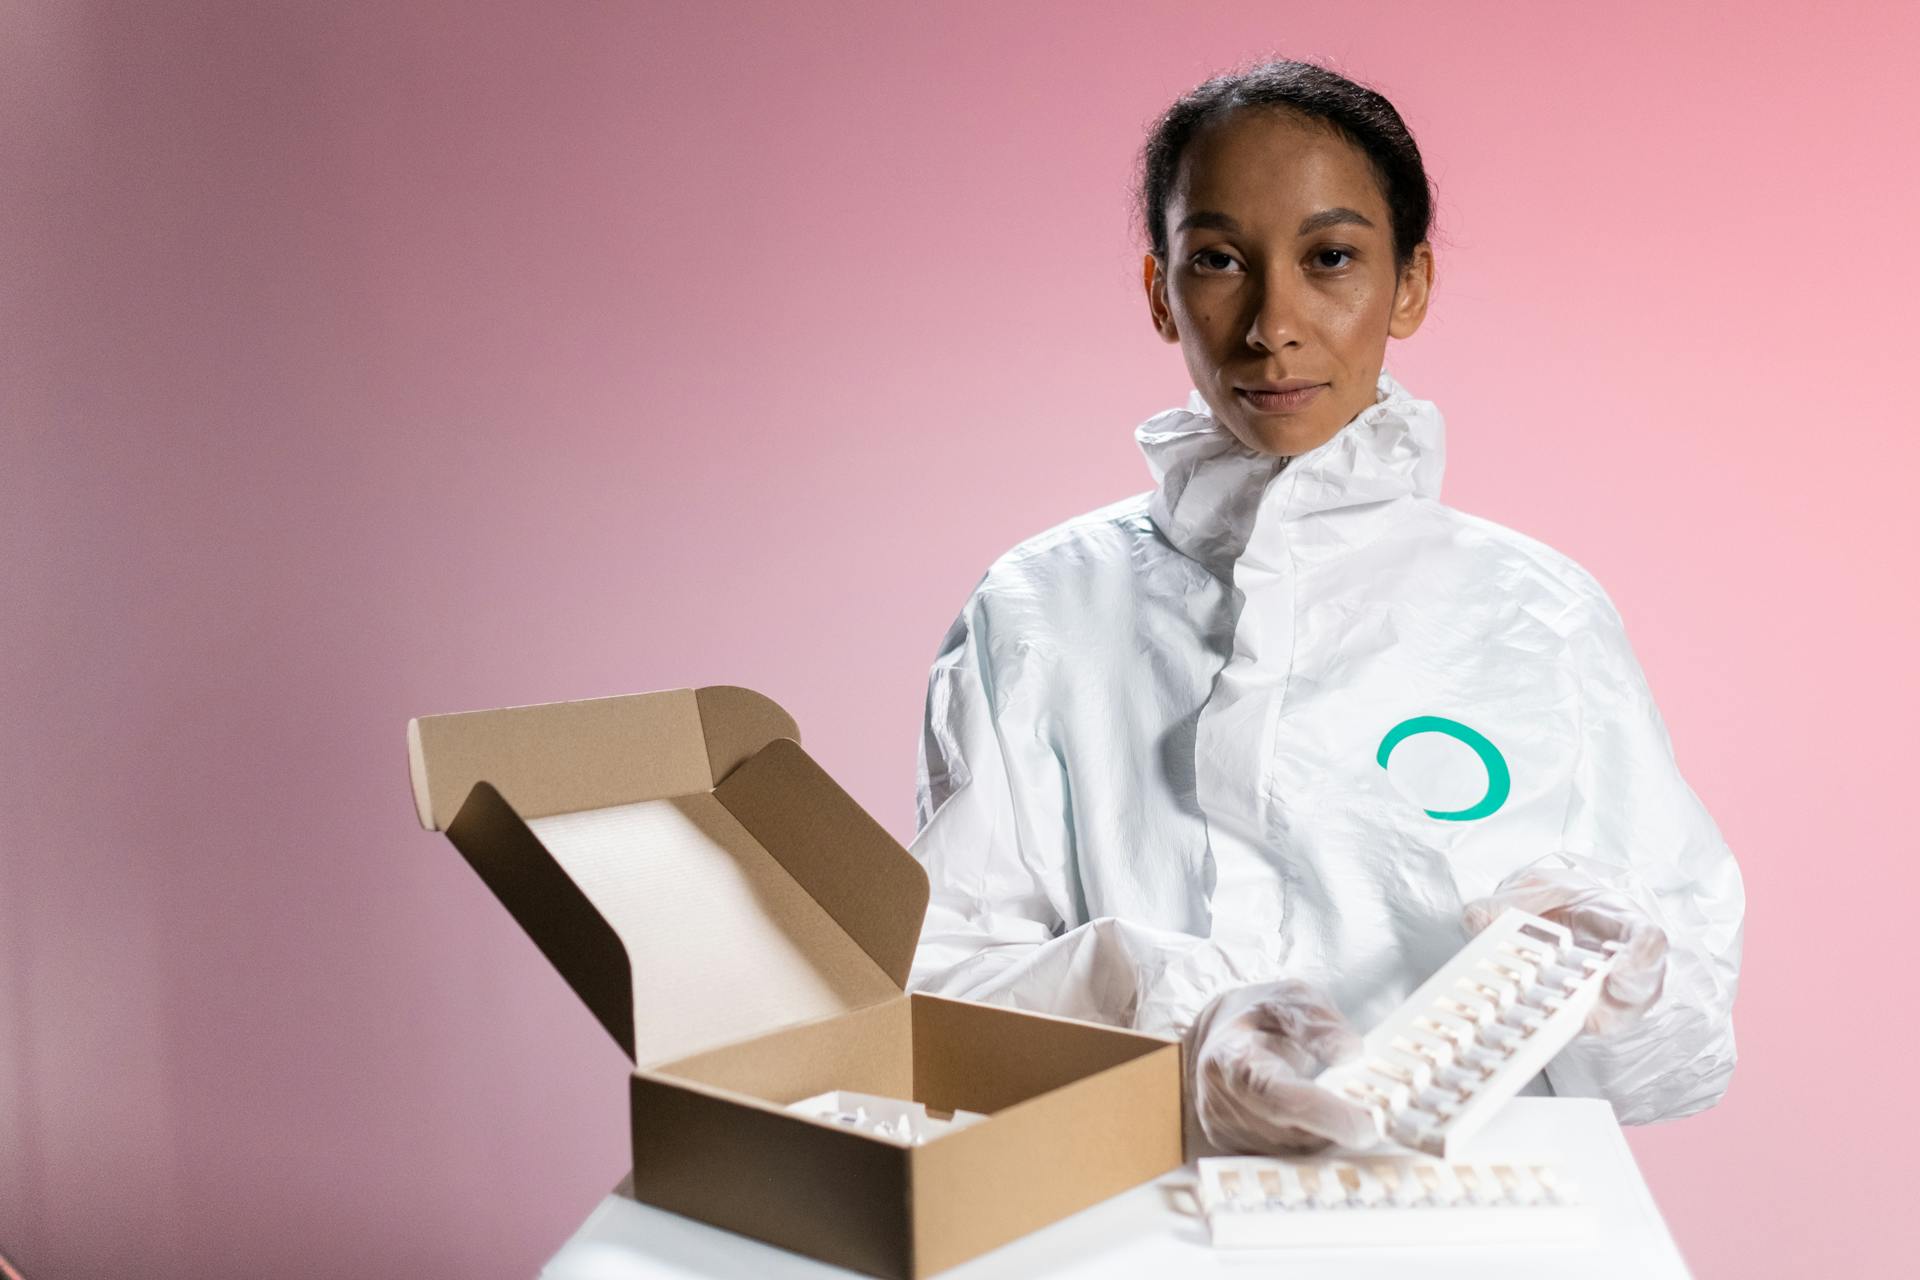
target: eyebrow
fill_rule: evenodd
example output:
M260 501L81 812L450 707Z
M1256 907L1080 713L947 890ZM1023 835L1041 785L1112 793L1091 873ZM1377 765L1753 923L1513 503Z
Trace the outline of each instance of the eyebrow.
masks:
M1317 212L1304 219L1296 232L1296 236L1305 236L1332 226L1342 224L1356 224L1372 228L1375 224L1363 214L1349 207L1337 206ZM1199 210L1190 214L1181 221L1176 230L1183 231L1192 228L1205 228L1234 233L1242 231L1240 224L1227 214L1209 210Z

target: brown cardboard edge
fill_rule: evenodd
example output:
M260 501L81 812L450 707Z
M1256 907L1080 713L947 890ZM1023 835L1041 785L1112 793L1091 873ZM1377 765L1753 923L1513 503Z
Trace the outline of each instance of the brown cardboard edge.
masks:
M1142 1052L993 1111L992 1117L1010 1114L1046 1101L1062 1092L1167 1052L1179 1058L1181 1042L1167 1037L1035 1011L983 1005L979 1002L912 992L862 1008L834 1012L777 1027L674 1059L637 1065L631 1074L689 1090L717 1099L835 1129L829 1123L794 1115L783 1105L746 1092L676 1075L678 1065L718 1053L750 1050L758 1043L844 1019L869 1014L891 1005L908 1005L908 1037L918 1035L910 1014L912 1001L933 1001L970 1008L986 1008L1021 1019L1041 1019L1084 1031L1133 1041L1141 1046Z
M916 1275L933 1274L978 1257L1180 1167L1185 1160L1180 1045L1168 1042L1143 1054L994 1113L985 1123L950 1133L910 1151ZM950 1211L957 1198L969 1196L969 1215L957 1222ZM1144 1116L1140 1103L1153 1100L1145 1115L1159 1132L1132 1132ZM1092 1159L1084 1151L1090 1141L1110 1148Z
M424 792L430 824L449 823L475 782L487 781L512 798L523 817L533 818L711 790L712 775L695 689L667 690L423 716L409 722L410 758L417 800Z
M422 827L427 830L437 829L432 814L427 767L421 740L420 719L416 717L407 721L407 740L410 784L416 808L416 815Z
M547 850L509 802L490 783L476 782L445 833L483 882L629 1057L635 1057L632 970L625 947L605 917Z
M650 727L678 732L677 740L697 750L702 782L710 782L710 769L739 773L731 758L740 751L767 752L774 783L799 781L798 796L770 794L776 835L747 828L744 833L824 912L873 967L874 989L857 994L854 1004L898 998L924 913L925 872L918 864L807 755L795 739L765 735L798 732L790 715L763 694L736 686L708 686L414 718L408 721L409 764L418 818L430 829L443 822L456 847L631 1059L640 1056L632 989L633 959L612 923L532 831L518 804L492 778L475 776L454 812L448 813L448 783L489 772L497 754L503 766L529 742L550 752L581 749L566 744L568 726L583 710L638 726L644 740ZM893 899L850 913L846 901L820 902L877 879L882 886L906 886L918 904ZM791 800L798 803L815 829L803 833L813 847L812 858L783 857L781 845L795 827L777 812ZM712 788L697 786L689 774L685 797L708 797L725 809ZM439 767L439 733L448 734L453 772ZM891 970L874 957L890 942L896 963ZM883 868L876 878L859 864L869 861ZM811 874L794 875L796 865L811 862ZM759 775L750 769L742 787Z
M696 705L707 750L712 785L718 785L739 765L773 740L784 738L799 742L801 735L795 719L770 697L740 686L712 685L695 689Z
M1181 1044L1180 1039L1149 1032L1038 1010L947 996L925 991L911 990L906 993L914 999L927 1002L989 1008L1017 1015L1026 1019L1037 1019L1084 1029L1112 1038L1131 1040L1144 1046L1155 1047Z
M489 715L504 712L524 713L591 703L609 704L632 699L691 694L707 759L709 788L723 780L739 764L769 742L783 737L800 742L801 734L794 718L770 697L745 687L713 684L693 689L669 689L591 699L523 704L477 712L460 712L410 718L407 723L409 778L418 819L425 830L439 829L433 814L433 791L423 739L422 721L447 716Z
M633 1160L630 1193L634 1199L823 1261L891 1280L910 1280L917 1275L909 1161L913 1149L799 1115L755 1098L663 1076L643 1068L630 1077L630 1118Z
M1071 1208L961 1242L924 1239L919 1197L941 1182L941 1162L923 1166L924 1154L977 1130L969 1128L919 1147L902 1148L788 1111L785 1105L745 1092L675 1075L672 1060L635 1068L631 1093L635 1170L641 1170L647 1121L638 1109L665 1099L698 1111L708 1124L734 1109L823 1130L835 1137L899 1152L907 1159L901 1181L908 1241L896 1264L878 1265L837 1245L770 1235L757 1229L725 1202L696 1194L690 1199L637 1174L635 1183L649 1188L633 1198L829 1262L876 1275L906 1278L926 1276L993 1249L1178 1166L1183 1158L1180 1042L1165 1037L1038 1012L988 1006L993 1013L1060 1024L1102 1038L1132 1042L1142 1052L995 1111L978 1129L995 1135L984 1144L991 1149L1018 1148L1036 1129L1052 1138L1040 1146L1050 1169L1072 1159L1060 1149L1074 1145L1067 1115L1104 1095L1121 1100L1148 1092L1161 1096L1165 1113L1153 1118L1164 1127L1165 1148L1159 1155L1102 1168L1104 1190L1075 1191ZM695 1058L787 1034L795 1028L783 1027L689 1057ZM979 1009L979 1003L911 992L896 998L899 1002L928 1001ZM824 1015L794 1026L814 1026L866 1012L859 1010ZM1112 1124L1133 1123L1138 1114L1114 1109L1106 1113ZM1019 1151L1010 1149L996 1158L1017 1160ZM739 1122L755 1128L771 1122L749 1119ZM909 1036L918 1033L909 1019Z
M915 1095L932 1104L998 1114L1029 1099L1039 1097L1104 1070L1158 1051L1174 1042L1128 1029L979 1002L915 993L909 996L913 1014Z
M715 797L891 980L897 990L905 988L931 894L926 868L904 848L794 740L779 738L762 746L712 791Z
M833 1036L822 1042L821 1031L831 1025L897 1026L900 1046L897 1062L901 1083L862 1080L838 1075L824 1088L806 1090L809 1094L826 1088L866 1090L889 1096L908 1096L912 1090L912 1010L907 997L898 994L866 1006L809 1018L669 1060L639 1064L647 1073L779 1108L785 1105L761 1097L749 1087L713 1081L714 1074L742 1077L760 1074L760 1065L771 1055L782 1063L779 1074L791 1076L785 1065L796 1053L817 1063L823 1056L831 1060L843 1055ZM863 1065L884 1075L889 1062L885 1054L866 1058ZM734 1065L744 1057L753 1065L743 1068Z
M1150 1062L1158 1064L1153 1070L1171 1070L1183 1088L1185 1083L1180 1064L1180 1044L1172 1041L1164 1041L1157 1046L1138 1056L1077 1078L1033 1097L1008 1106L993 1113L994 1118L1024 1113L1030 1109L1045 1110L1068 1091L1111 1076L1137 1068L1143 1072L1149 1071L1139 1064ZM1179 1137L1180 1115L1173 1116L1176 1142ZM1175 1167L1183 1161L1176 1160L1167 1165L1166 1170ZM1182 1095L1176 1094L1176 1113Z
M630 1074L650 1081L695 1092L709 1098L742 1106L840 1132L847 1132L827 1122L793 1113L786 1105L759 1097L754 1094L676 1075L674 1071L675 1063L750 1045L757 1040L778 1035L793 1028L784 1027L712 1049L701 1050L673 1062L653 1063L633 1067ZM815 1025L848 1016L845 1012L811 1020L804 1025ZM849 1013L860 1013L866 1010L854 1010Z

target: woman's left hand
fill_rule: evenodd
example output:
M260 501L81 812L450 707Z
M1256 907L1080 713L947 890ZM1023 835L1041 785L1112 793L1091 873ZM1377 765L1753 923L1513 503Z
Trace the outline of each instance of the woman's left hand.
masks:
M1666 974L1668 941L1665 931L1625 894L1601 885L1569 868L1533 865L1510 875L1492 895L1467 904L1462 915L1470 937L1480 932L1509 907L1541 917L1569 929L1577 946L1598 951L1602 942L1618 943L1621 949L1584 1028L1588 1032L1605 1034L1638 1019L1661 995Z

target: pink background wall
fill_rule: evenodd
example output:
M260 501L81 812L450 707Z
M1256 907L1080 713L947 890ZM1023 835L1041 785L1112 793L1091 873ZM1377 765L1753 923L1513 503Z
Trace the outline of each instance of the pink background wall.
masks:
M872 7L589 4L130 4L0 3L0 672L0 1246L37 1277L527 1276L623 1172L623 1059L444 841L414 824L401 740L408 715L714 682L758 686L794 710L815 753L899 836L910 836L913 756L927 664L950 617L989 560L1023 535L1146 486L1131 427L1187 394L1181 361L1147 326L1126 194L1145 120L1209 71L1267 51L1330 60L1400 105L1438 178L1441 233L1434 313L1388 366L1451 421L1450 501L1548 540L1593 568L1621 606L1692 780L1740 856L1751 895L1738 1076L1720 1109L1632 1139L1680 1243L1703 1276L1867 1275L1911 1265L1907 1143L1918 1118L1911 1073L1911 925L1916 527L1912 309L1919 294L1911 6L1308 4Z

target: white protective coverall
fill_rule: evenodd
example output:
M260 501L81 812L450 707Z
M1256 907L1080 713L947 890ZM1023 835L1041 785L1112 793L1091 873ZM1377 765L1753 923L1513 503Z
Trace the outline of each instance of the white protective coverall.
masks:
M1157 488L1035 535L992 564L948 632L929 679L912 850L930 871L932 898L909 987L1179 1036L1214 994L1287 976L1315 983L1364 1032L1465 944L1462 903L1490 893L1511 873L1542 858L1628 894L1669 935L1665 991L1642 1018L1617 1032L1579 1036L1546 1071L1555 1093L1606 1097L1626 1123L1683 1116L1713 1104L1736 1063L1732 1024L1744 905L1741 874L1710 816L1678 772L1668 736L1614 606L1589 573L1542 543L1439 503L1445 422L1383 370L1373 403L1326 443L1289 461L1247 450L1213 417L1199 393L1136 430Z

